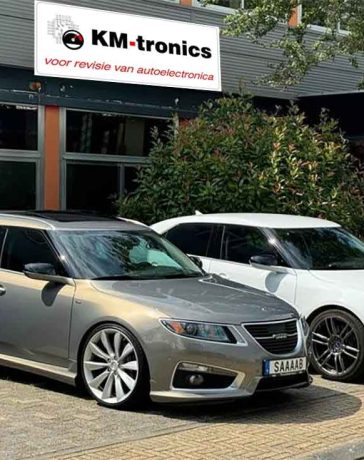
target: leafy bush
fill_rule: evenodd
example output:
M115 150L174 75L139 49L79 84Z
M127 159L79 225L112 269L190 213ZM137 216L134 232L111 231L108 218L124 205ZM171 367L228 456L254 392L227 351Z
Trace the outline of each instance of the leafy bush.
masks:
M197 118L181 125L177 131L171 130L166 140L155 139L155 144L150 157L150 164L141 171L138 178L139 188L135 195L118 201L117 206L121 215L150 223L177 216L190 214L198 210L204 213L215 212L261 212L298 214L332 219L361 234L364 218L361 180L351 161L346 142L338 131L336 123L323 114L320 125L312 127L306 124L304 115L293 105L286 114L270 115L254 107L250 98L223 98L214 103L204 104Z

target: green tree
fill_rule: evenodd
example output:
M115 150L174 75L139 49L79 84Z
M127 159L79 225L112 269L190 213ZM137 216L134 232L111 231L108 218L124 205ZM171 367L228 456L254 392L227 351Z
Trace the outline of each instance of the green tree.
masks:
M293 105L286 114L270 115L255 108L250 98L240 97L236 98L225 98L203 105L197 118L181 125L178 130L172 129L167 140L163 141L156 139L150 158L150 162L139 175L139 188L136 195L118 201L118 210L121 215L150 223L172 217L194 213L196 209L203 212L264 212L291 213L328 218L340 222L357 233L363 231L364 215L360 179L351 162L346 142L338 132L336 123L324 115L319 126L311 127L305 123L304 115Z
M226 27L223 33L229 36L245 36L264 47L281 49L283 53L283 59L281 63L271 65L272 73L264 78L264 82L274 86L288 86L297 84L303 79L307 72L322 62L332 60L337 56L346 56L353 66L358 66L357 57L364 52L364 0L248 0L246 4L247 9L239 9L233 14L227 16L225 21ZM270 33L282 23L287 25L295 8L299 8L302 13L302 19L299 25L295 27L280 27L281 33L275 40ZM314 35L309 34L311 24L318 24L324 27L322 33ZM215 3L219 0L206 0L206 3ZM346 33L341 33L343 28Z

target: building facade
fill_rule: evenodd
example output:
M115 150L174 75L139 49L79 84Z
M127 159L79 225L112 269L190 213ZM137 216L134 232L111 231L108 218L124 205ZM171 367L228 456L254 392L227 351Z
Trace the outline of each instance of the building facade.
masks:
M137 169L146 164L152 143L151 129L156 126L162 134L174 115L182 119L195 116L198 107L202 102L220 95L248 91L255 95L258 102L264 106L274 105L278 102L323 93L354 91L363 73L363 62L356 70L340 57L333 63L324 64L310 73L302 84L285 92L257 85L257 79L269 72L268 64L281 59L280 51L263 49L242 38L221 38L222 93L187 89L37 76L34 73L34 0L1 0L0 5L0 209L90 209L107 211L116 197L134 192ZM224 16L235 8L253 6L254 0L219 0L217 5L205 7L200 0L53 0L53 3L65 4L197 24L223 26ZM290 26L297 24L303 11L294 11ZM320 33L319 21L312 28L311 34ZM274 34L280 34L279 27Z

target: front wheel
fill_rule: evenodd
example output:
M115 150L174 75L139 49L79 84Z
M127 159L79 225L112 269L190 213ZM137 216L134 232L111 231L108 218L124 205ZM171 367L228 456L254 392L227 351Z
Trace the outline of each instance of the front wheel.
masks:
M315 371L328 379L346 382L357 380L363 376L364 372L364 326L356 317L348 312L332 309L323 312L316 316L311 323L312 339L312 358L311 363Z
M148 371L144 354L138 341L131 333L121 326L113 324L106 324L100 326L91 332L86 339L82 354L81 369L84 384L91 396L104 406L121 409L133 407L145 400L148 394Z

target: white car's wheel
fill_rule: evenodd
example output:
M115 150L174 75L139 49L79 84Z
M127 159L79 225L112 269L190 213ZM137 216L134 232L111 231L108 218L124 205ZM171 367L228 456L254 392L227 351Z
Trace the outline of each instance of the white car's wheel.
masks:
M350 381L358 380L364 373L364 326L357 318L348 312L340 310L333 309L322 312L311 321L312 341L312 366L316 372L331 380Z
M82 355L81 370L84 384L91 396L104 406L116 408L125 408L134 406L144 400L148 393L148 373L145 358L139 343L133 335L123 327L113 324L105 324L92 331L86 339Z

